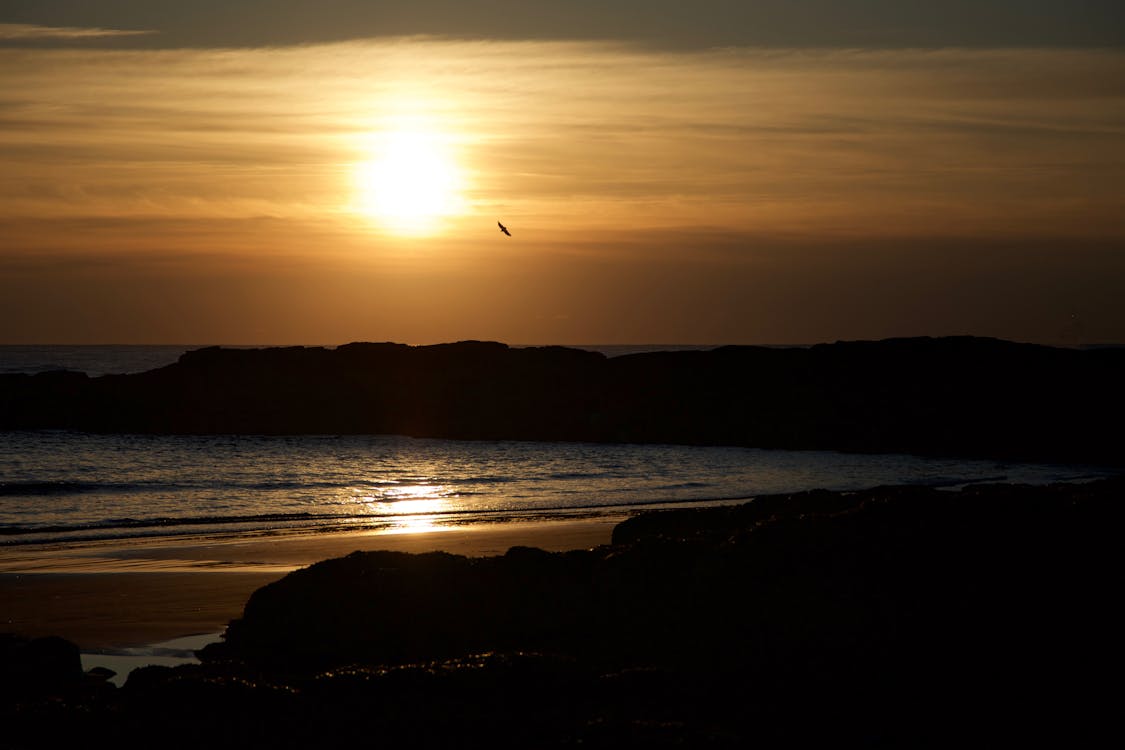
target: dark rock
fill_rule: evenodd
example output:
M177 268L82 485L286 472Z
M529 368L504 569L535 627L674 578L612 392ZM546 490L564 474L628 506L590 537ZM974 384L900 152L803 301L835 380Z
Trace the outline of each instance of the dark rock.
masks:
M1078 639L1101 628L1108 609L1098 587L1107 586L1116 556L1106 522L1118 517L1123 480L1108 480L1088 485L1043 488L973 487L956 494L921 488L884 488L858 493L813 493L761 498L736 508L661 514L625 523L614 536L629 543L564 555L517 547L503 557L474 559L445 554L359 553L314 565L255 592L241 619L231 624L222 647L224 655L274 670L300 665L330 668L346 662L399 663L491 649L546 651L589 657L615 669L639 665L769 668L784 662L791 671L803 662L860 671L862 663L882 663L888 652L942 654L931 666L948 672L951 663L968 669L967 654L1013 661L1037 640Z
M89 378L77 373L0 376L0 429L61 428L113 432L285 434L401 434L421 437L701 444L951 455L1122 465L1125 455L1108 436L1125 424L1125 349L1069 350L968 337L835 343L803 348L723 347L710 351L661 352L615 357L560 347L512 348L491 341L422 346L354 343L337 348L203 349L185 353L177 364L146 373Z
M1 634L0 639L0 695L15 699L66 694L81 686L84 678L78 646L64 639L52 636L30 639L11 634Z
M118 673L115 671L106 667L98 666L90 669L85 672L85 680L87 684L87 689L95 690L100 689L107 689L112 690L117 688L110 681Z

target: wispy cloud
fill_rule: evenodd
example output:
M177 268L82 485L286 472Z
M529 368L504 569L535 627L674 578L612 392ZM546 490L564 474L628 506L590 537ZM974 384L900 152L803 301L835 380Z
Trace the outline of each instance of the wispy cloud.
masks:
M494 43L412 39L265 50L6 50L0 54L0 165L10 179L0 185L0 216L89 215L297 216L357 226L347 211L353 165L371 157L369 145L404 121L426 121L449 138L469 177L469 201L484 214L499 212L560 231L642 226L860 235L933 232L1125 234L1121 219L1125 54L1114 51L1006 50L881 51L741 50L672 54L594 43Z
M153 30L134 30L76 27L58 27L29 24L10 24L0 23L0 41L27 40L80 40L100 38L146 35L157 33Z

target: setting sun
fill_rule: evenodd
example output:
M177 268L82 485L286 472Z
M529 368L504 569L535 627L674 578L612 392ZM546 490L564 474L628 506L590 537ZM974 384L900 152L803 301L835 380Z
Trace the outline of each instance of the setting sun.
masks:
M422 132L398 131L379 138L375 159L357 164L354 173L357 192L357 211L375 220L383 228L397 234L412 235L430 234L438 229L442 218L460 212L461 174L448 149L437 135Z

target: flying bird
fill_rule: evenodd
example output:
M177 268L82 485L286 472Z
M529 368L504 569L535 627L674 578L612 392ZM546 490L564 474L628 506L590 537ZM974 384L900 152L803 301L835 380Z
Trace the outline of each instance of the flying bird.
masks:
M498 222L497 222L501 232L505 235L510 237L512 235L509 231L502 223Z

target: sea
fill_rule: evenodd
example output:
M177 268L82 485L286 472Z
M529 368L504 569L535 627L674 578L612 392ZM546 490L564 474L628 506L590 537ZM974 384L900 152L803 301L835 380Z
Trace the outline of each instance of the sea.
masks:
M1117 472L1101 467L914 456L700 446L435 440L389 435L226 436L106 435L64 431L0 432L0 546L194 535L239 535L287 532L314 533L347 530L405 530L454 525L618 516L651 509L736 503L760 495L817 489L856 490L882 485L920 485L953 488L975 483L1045 483L1087 481ZM173 363L189 346L0 346L0 373L78 370L93 376L149 370ZM710 347L641 346L587 347L610 356L662 349L706 348Z
M94 377L110 374L125 374L143 372L173 364L185 352L201 348L206 345L174 345L0 345L0 374L36 373L63 370L82 372ZM641 344L637 345L594 345L573 347L598 352L610 357L654 351L704 350L714 348L718 345ZM229 348L259 348L264 345L222 345Z

